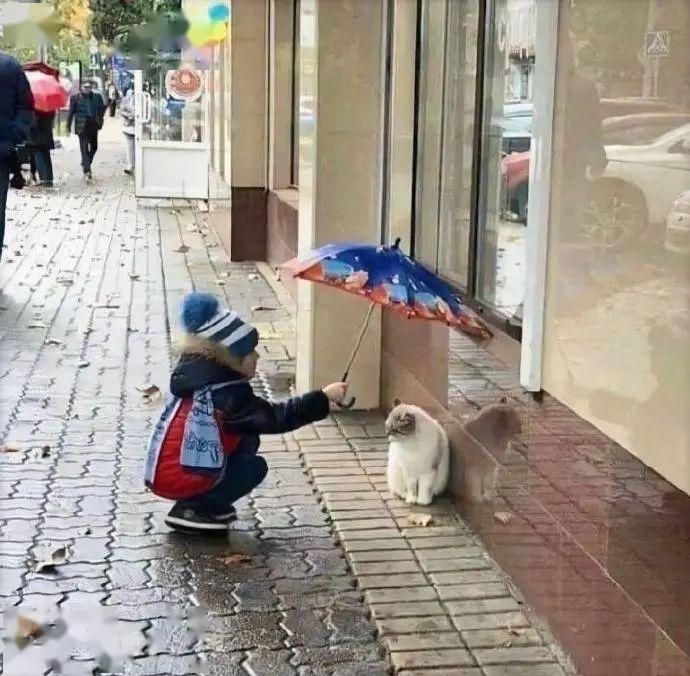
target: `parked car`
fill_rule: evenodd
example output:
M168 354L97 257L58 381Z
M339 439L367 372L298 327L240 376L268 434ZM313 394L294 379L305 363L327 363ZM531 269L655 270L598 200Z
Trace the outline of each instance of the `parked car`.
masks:
M503 117L500 123L502 130L502 151L505 156L515 153L519 153L529 151L531 143L533 118L533 104L522 102L513 102L504 104Z
M602 193L608 194L627 204L629 209L633 210L641 226L647 223L659 224L664 222L675 200L690 184L690 124L684 124L643 145L607 145L605 149L608 160L608 165L601 179L597 181Z
M680 195L675 201L669 214L666 220L666 225L665 250L686 255L690 254L690 189Z

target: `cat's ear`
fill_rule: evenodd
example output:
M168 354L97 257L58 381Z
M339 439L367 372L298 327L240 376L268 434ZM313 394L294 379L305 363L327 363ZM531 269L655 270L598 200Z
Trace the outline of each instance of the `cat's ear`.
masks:
M393 402L394 407L400 406L402 403L400 399L399 398L395 398Z

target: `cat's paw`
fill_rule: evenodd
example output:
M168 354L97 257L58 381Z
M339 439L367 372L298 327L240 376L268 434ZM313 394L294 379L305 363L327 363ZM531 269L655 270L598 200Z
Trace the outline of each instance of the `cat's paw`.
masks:
M405 498L405 502L408 504L413 504L411 505L417 504L417 498L414 494L408 493Z
M422 506L426 506L431 505L432 501L432 497L430 496L420 496L417 501L417 504Z

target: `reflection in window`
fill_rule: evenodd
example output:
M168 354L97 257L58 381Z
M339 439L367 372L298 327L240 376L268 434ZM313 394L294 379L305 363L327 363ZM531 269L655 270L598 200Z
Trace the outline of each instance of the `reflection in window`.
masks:
M507 0L503 3L489 3L485 48L483 142L481 152L481 161L478 284L478 298L508 317L520 317L525 288L525 241L529 191L528 180L533 111L532 104L536 33L536 0Z
M450 2L448 6L445 76L445 98L440 221L438 249L438 271L462 288L468 287L471 215L473 150L475 126L475 90L477 63L477 39L479 4L478 0L469 0L465 2Z

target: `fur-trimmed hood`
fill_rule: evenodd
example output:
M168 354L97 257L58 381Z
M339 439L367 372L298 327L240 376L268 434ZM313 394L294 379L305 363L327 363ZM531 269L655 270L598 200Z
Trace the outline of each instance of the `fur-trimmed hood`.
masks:
M195 391L209 385L225 382L246 382L246 378L238 371L239 363L222 345L187 334L185 334L177 346L176 351L179 356L179 361L171 376L170 389L173 395L179 397L189 396Z

